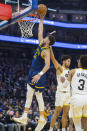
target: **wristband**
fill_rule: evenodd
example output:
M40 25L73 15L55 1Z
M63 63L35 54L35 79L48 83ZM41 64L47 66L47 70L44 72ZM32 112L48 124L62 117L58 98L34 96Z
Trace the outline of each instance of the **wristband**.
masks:
M39 74L41 76L44 74L42 70Z

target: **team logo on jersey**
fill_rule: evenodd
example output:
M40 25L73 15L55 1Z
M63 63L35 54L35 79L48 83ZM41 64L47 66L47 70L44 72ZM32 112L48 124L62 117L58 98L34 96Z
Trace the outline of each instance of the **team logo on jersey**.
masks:
M36 57L40 55L40 50L37 48L35 53L33 57L34 59L38 58Z

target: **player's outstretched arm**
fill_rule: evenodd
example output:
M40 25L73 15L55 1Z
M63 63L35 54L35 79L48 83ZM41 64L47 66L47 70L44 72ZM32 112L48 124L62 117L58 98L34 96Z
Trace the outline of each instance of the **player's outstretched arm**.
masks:
M43 43L43 18L41 18L40 21L38 29L38 39L41 46L41 43Z
M55 58L52 48L51 46L50 49L50 56L53 63L56 69L56 70L60 70L61 73L63 71L62 67Z

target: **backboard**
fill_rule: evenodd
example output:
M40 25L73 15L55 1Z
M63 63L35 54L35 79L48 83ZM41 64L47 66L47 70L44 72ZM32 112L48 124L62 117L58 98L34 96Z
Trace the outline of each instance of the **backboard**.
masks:
M15 23L19 20L25 17L31 12L35 10L37 10L38 4L38 0L1 0L0 3L11 5L12 9L12 17L9 21L3 20L5 21L0 21L0 30L1 30L10 25L10 24L14 24Z

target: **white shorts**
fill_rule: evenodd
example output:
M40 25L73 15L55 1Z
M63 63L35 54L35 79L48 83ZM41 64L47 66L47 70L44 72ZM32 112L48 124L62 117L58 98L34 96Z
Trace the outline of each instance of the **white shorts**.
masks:
M70 104L70 93L58 92L56 92L56 95L55 106L61 106L61 107L65 106L69 106Z
M71 97L70 106L70 117L72 117L79 118L83 116L83 117L87 117L87 95L84 95L76 94Z

